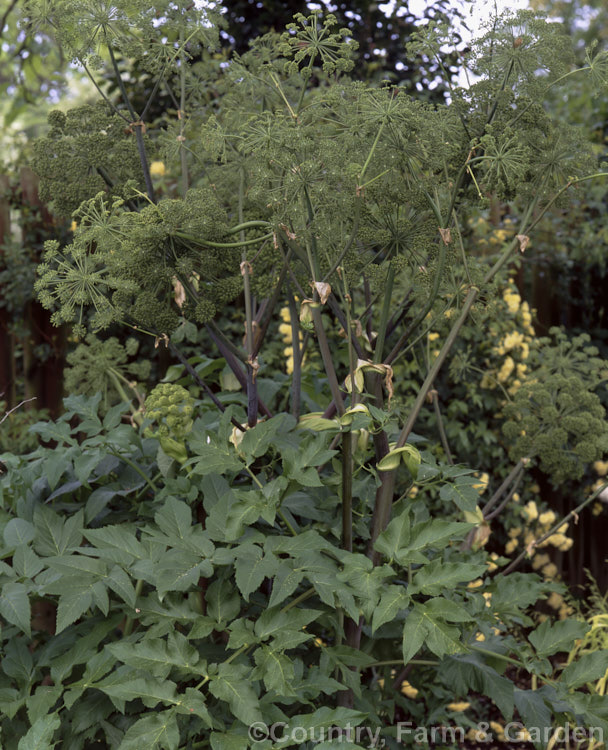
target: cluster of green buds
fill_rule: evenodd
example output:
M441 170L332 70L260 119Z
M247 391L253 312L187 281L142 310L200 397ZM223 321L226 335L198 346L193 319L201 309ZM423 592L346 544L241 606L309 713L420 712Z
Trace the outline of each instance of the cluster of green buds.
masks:
M148 437L157 437L163 450L167 455L181 463L187 459L185 440L192 428L193 423L194 399L186 389L176 384L170 383L161 383L154 388L145 401L144 410L146 419L154 423L154 427L150 426L146 428L145 433Z

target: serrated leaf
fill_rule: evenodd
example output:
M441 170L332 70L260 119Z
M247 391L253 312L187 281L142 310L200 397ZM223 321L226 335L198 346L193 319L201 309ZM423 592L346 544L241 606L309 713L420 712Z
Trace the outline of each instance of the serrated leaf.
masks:
M74 460L74 472L78 480L83 484L87 484L94 470L101 461L104 455L98 449L90 452L85 452L76 458Z
M176 686L174 682L149 676L123 680L118 683L102 681L95 684L95 688L102 691L111 698L126 702L139 699L149 708L153 708L161 702L173 704L177 703Z
M464 654L462 655L448 656L442 663L442 677L457 695L465 695L472 690L487 696L492 699L507 721L511 720L513 714L514 700L514 685L511 680L501 675L492 667L487 664L476 654Z
M165 679L173 668L177 667L192 674L202 674L197 667L200 663L200 657L198 652L193 646L189 644L186 638L178 632L170 633L167 640L156 638L146 638L139 643L121 642L107 645L106 650L123 663L137 669L143 670L160 679Z
M257 668L252 675L252 679L262 679L267 690L274 690L279 696L292 696L296 694L291 686L294 676L294 666L292 660L284 654L278 653L268 646L263 646L254 652L254 658Z
M425 619L419 610L415 609L408 614L405 622L402 639L402 646L403 660L406 665L418 652L424 643L426 635L426 629L427 625Z
M262 640L278 634L283 630L294 630L298 631L308 625L322 614L321 611L310 609L300 609L294 608L288 611L282 611L276 608L265 610L258 619L255 624L255 632Z
M222 446L212 443L198 443L196 450L197 453L196 462L192 470L193 474L198 474L205 476L212 474L225 474L229 472L237 472L242 471L245 465L237 455L233 448L226 445Z
M8 622L18 627L29 637L31 636L31 609L28 594L28 589L24 584L17 582L7 582L2 587L0 595L0 615Z
M139 540L135 536L136 528L124 525L110 525L97 529L85 529L83 533L87 540L101 551L101 555L108 555L107 550L116 550L123 554L118 560L113 554L108 557L115 562L123 560L125 564L130 564L133 560L145 558L147 556L143 546Z
M92 606L93 602L92 584L88 584L80 587L67 587L67 591L59 597L56 620L56 633L60 633L66 628L77 620Z
M116 564L111 570L105 580L105 584L130 606L134 608L136 601L136 592L131 580L125 571Z
M44 568L44 563L28 545L20 545L15 551L13 555L13 569L21 576L31 579Z
M185 694L179 696L179 703L177 707L178 714L193 715L201 718L209 728L213 728L213 720L206 705L203 693L195 688L186 688Z
M280 414L272 418L263 422L259 422L254 428L246 431L239 445L239 451L246 456L248 466L253 459L264 455L278 435L282 435L294 429L296 425L295 418L287 414Z
M156 512L154 518L156 523L163 532L169 536L174 536L184 540L193 532L192 523L192 510L188 504L173 497L169 497L166 501L161 509Z
M51 742L53 734L59 727L61 723L59 716L55 714L50 714L38 719L30 728L25 735L20 738L18 745L18 750L53 750L55 743Z
M28 521L21 518L11 518L4 528L3 535L5 544L8 549L14 549L20 546L29 544L35 538L35 527Z
M249 725L262 720L258 699L249 681L249 669L243 665L220 663L218 671L218 675L211 679L209 690L215 697L228 703L233 714L245 724Z
M378 537L373 548L382 553L390 562L395 559L400 549L407 547L410 539L411 522L408 509L403 512L391 520L387 527Z
M541 690L522 690L515 687L514 694L515 705L526 727L533 727L541 731L552 726L552 711L545 701Z
M200 556L177 549L170 549L163 556L157 565L157 577L156 588L161 599L169 591L186 591L196 585L201 576L210 576L214 570L209 560L200 560Z
M279 564L277 558L271 555L266 555L260 546L253 544L243 544L236 548L235 575L235 581L244 599L248 600L250 594L259 588L265 578L274 576Z
M179 730L177 724L175 709L160 712L148 713L134 723L126 732L118 750L156 750L177 750L179 743Z
M473 580L487 571L487 567L481 564L447 563L442 560L434 560L430 564L416 571L413 577L411 591L419 591L430 596L439 595L445 589L452 589L459 584Z
M410 599L402 587L394 585L389 585L383 589L382 594L378 603L374 609L372 621L372 635L383 624L392 621L400 610L406 608Z
M452 541L462 539L473 526L473 524L457 522L451 522L438 519L433 519L414 526L411 530L410 539L404 547L398 550L396 557L397 561L403 565L413 562L418 562L418 556L421 551L428 548L443 549Z
M83 518L83 511L81 510L65 519L57 514L45 505L38 505L34 512L34 524L36 531L34 546L36 552L42 556L61 556L65 553L80 546L82 540Z
M211 746L212 750L248 750L250 746L248 738L246 734L239 735L235 732L224 733L212 732L210 736Z
M426 633L425 643L434 654L441 658L446 655L462 652L465 648L460 639L460 632L457 627L449 625L444 621L432 615L431 610L427 610L424 605L417 604L416 609L421 613L424 618Z
M452 502L462 511L474 512L479 500L479 491L473 486L480 481L470 476L462 476L455 484L447 483L443 484L440 490L440 498L445 501Z
M475 619L460 603L440 597L426 600L423 605L425 611L435 618L439 618L451 622L469 622Z
M205 596L207 603L209 616L215 619L219 625L224 626L238 616L241 606L241 597L233 586L230 581L224 579L213 581L208 588Z
M529 641L532 643L539 657L549 656L559 652L570 652L575 641L583 637L590 627L587 623L571 619L554 622L546 620L529 635Z
M277 570L273 580L272 593L268 605L269 608L276 606L282 602L295 591L304 577L304 572L290 568L287 561L283 560Z
M590 683L603 678L608 669L608 650L599 650L593 652L584 654L574 662L570 664L562 671L560 681L570 689L579 687L586 683Z

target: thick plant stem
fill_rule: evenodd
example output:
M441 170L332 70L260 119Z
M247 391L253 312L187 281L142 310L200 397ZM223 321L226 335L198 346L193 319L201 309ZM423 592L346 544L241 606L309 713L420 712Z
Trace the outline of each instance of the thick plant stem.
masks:
M454 465L454 461L449 446L441 412L437 390L434 389L431 393L432 400L437 422L440 438L447 460L450 465Z
M110 58L120 91L124 102L133 120L131 125L134 129L140 160L148 197L151 202L156 203L156 200L143 139L143 132L144 124L136 114L132 106L127 92L114 54L110 43L106 40L107 46Z
M336 405L337 411L340 416L344 414L345 409L341 391L339 385L330 349L324 329L320 311L318 307L312 307L312 315L320 351L322 358L324 367L328 380L333 399Z
M296 304L294 296L289 289L287 298L289 310L292 340L293 360L292 386L291 389L291 413L298 420L300 416L301 394L302 360L302 352L299 341L299 336L300 332Z
M392 299L392 295L395 272L392 264L390 264L387 275L386 284L384 292L384 297L378 329L378 334L375 343L373 362L378 363L382 362L382 358Z
M352 520L352 484L353 472L352 449L353 437L351 432L346 432L342 438L342 548L352 553L353 545Z

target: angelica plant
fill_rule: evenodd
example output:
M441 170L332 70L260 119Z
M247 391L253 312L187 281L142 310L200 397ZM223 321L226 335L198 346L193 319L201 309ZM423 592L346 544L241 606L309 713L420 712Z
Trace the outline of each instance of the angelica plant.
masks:
M91 192L75 211L78 226L70 246L49 245L38 283L39 297L59 322L76 323L78 333L121 325L167 343L205 399L195 404L187 390L165 384L148 398L147 415L156 424L136 437L119 432L125 450L111 449L143 486L131 507L99 508L96 497L59 538L79 539L40 564L60 573L86 566L88 579L73 603L50 573L37 584L40 595L58 596L59 638L91 607L108 612L107 587L119 595L123 642L114 642L109 628L91 641L95 656L66 693L56 692L69 713L88 689L106 697L101 714L123 750L139 744L175 748L191 741L216 748L247 747L246 726L263 718L298 727L340 724L363 717L387 724L403 697L378 707L377 670L399 669L398 688L412 669L457 689L484 691L508 720L516 707L527 723L566 711L594 722L598 696L571 692L578 683L554 675L548 658L584 632L580 623L538 627L526 641L520 630L534 624L526 609L555 585L502 573L484 550L490 522L511 499L529 461L525 455L482 507L473 469L438 462L411 441L417 420L464 327L502 294L500 274L533 240L535 226L553 205L564 204L575 185L597 176L592 149L580 131L554 120L541 104L547 89L572 80L567 37L529 12L503 17L472 47L471 66L478 79L467 89L451 88L451 103L431 106L390 85L370 89L354 78L351 41L321 12L299 17L283 35L268 34L205 82L188 64L189 44L212 44L213 32L191 5L163 4L159 16L133 0L95 10L83 0L34 3L92 77L104 59L116 76L122 102L104 101L133 133L113 129L107 164L76 159L71 187L82 185L76 175L92 172ZM137 55L172 93L179 112L167 112L163 134L144 127L146 111L134 112L116 55ZM510 203L517 220L493 254L481 259L471 252L467 213L488 206L489 196ZM231 370L242 392L216 392L205 380L205 361L180 353L178 327L185 324L200 328L206 352L214 350ZM288 389L264 364L268 335L288 310L294 364ZM31 590L12 579L0 607L13 626L30 635L23 615ZM78 402L88 440L100 447L119 410L99 421L94 402ZM514 664L545 682L548 689L521 693L495 668L496 660ZM433 56L445 42L446 28L429 25L403 54ZM439 493L450 519L436 517L411 493L414 479ZM44 558L51 548L37 537L61 522L39 509L26 536ZM162 157L176 192L157 196L148 164ZM139 171L125 182L118 156L125 137L137 151ZM63 126L39 143L67 152L74 135ZM41 173L43 185L67 205L81 193L60 193L55 174ZM66 420L54 429L39 428L41 436L59 436L79 454ZM429 353L425 346L438 320L449 321L441 346ZM579 423L571 423L580 460L593 460ZM399 377L414 360L420 363L413 389L400 390ZM78 456L68 471L87 483L92 464ZM212 103L192 94L198 85L225 92ZM54 715L46 726L49 743L59 721L85 741L67 720ZM76 29L68 11L87 5L83 26ZM226 319L238 306L244 325L236 334ZM594 66L594 81L605 88L601 65Z

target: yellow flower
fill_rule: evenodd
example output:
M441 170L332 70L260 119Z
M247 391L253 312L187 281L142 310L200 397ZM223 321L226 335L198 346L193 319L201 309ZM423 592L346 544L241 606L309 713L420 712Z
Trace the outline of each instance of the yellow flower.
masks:
M528 368L527 369L527 365L519 363L518 365L517 363L517 374L519 378L523 377Z
M475 640L479 642L481 642L485 641L485 635L482 633L477 633L476 637L475 635Z
M506 290L503 294L503 299L506 303L510 313L515 314L519 309L521 301L521 298L519 294L510 290Z
M557 592L552 592L550 596L547 600L547 604L552 608L556 610L560 608L563 603L563 599L562 595Z
M543 554L537 553L534 557L532 563L532 569L537 570L550 563L550 558L548 554L544 553Z
M544 526L549 526L555 522L556 518L556 514L551 510L550 510L541 514L538 519L539 523Z
M527 729L525 727L521 727L523 728L517 732L517 740L521 742L530 742L531 740L531 736Z
M519 493L514 493L512 497L512 499L514 502L518 502L520 501L520 497Z
M496 735L496 739L504 739L504 727L496 721L490 721L490 727Z
M530 491L536 494L539 494L540 492L540 486L536 483L530 487Z
M596 472L599 476L605 476L608 472L608 461L598 461L593 462L593 467Z
M591 511L593 516L597 516L601 515L603 511L603 507L601 502L596 501L593 505Z
M568 526L569 525L567 522L563 524L557 530L559 534L565 534L566 530L567 532Z
M517 539L511 539L505 546L505 552L506 554L510 554L517 548L518 544Z
M483 580L480 578L475 580L468 583L467 588L470 589L474 589L479 587L483 585Z
M529 345L525 342L521 344L521 359L527 359L529 355Z
M508 351L514 348L520 346L524 342L524 338L523 334L517 331L513 331L504 338L502 345L505 351Z
M521 527L513 527L515 528L511 528L508 532L508 534L510 538L514 538L520 535L522 530Z
M504 361L502 366L497 376L498 381L502 383L506 381L513 371L515 366L513 359L509 356L507 356Z
M413 486L408 493L409 497L416 497L419 491L419 489L417 486Z
M433 358L437 358L439 356L440 352L439 350L433 350L432 354L433 356Z
M74 220L72 220L70 227L70 231L73 232L75 232L78 227L78 223Z
M462 712L470 708L470 703L462 701L463 702L453 702L447 705L447 709L453 711L458 712Z
M542 572L546 579L552 579L556 577L558 572L557 566L553 563L549 563L542 568Z
M152 161L149 168L150 174L154 177L163 177L166 173L166 168L164 162L160 161Z
M412 686L408 681L404 681L401 686L401 693L408 698L414 699L418 696L419 690Z
M487 737L484 731L480 729L470 728L465 735L465 739L469 740L469 741L477 743L486 741Z
M479 482L473 485L474 489L478 490L479 494L483 494L489 483L489 473L483 472L479 478Z
M281 319L285 322L290 322L291 320L290 312L288 307L282 307L280 311L280 315Z
M537 519L539 514L538 515L538 510L535 501L530 501L524 506L523 513L528 521L533 521Z
M482 594L485 600L486 604L487 607L491 607L492 592L483 592Z
M431 343L432 342L436 340L439 338L439 333L435 332L430 332L428 335L428 339Z
M488 568L488 572L493 572L498 569L498 565L494 561L498 559L498 557L497 553L493 552L490 556L490 560L485 561Z

